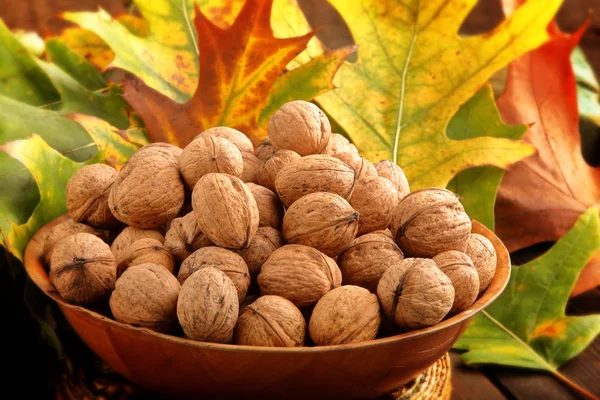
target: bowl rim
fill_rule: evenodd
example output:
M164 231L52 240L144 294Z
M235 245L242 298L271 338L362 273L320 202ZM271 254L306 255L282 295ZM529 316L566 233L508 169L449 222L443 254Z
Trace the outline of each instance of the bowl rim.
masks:
M147 328L137 327L114 320L94 311L81 306L71 304L64 300L54 288L43 265L43 246L46 236L53 227L70 219L68 215L63 215L53 220L38 230L27 245L23 262L28 275L38 288L43 291L46 296L57 302L61 309L64 307L114 326L120 329L125 329L152 336L162 340L202 349L239 352L276 353L292 354L301 352L316 353L322 353L375 347L431 334L462 322L472 317L489 305L502 293L508 283L511 272L511 265L509 253L505 246L495 234L476 220L472 220L473 228L472 233L478 233L489 239L494 246L497 254L497 266L495 275L485 292L467 309L432 326L413 330L392 336L354 343L320 346L280 347L255 346L206 342L157 332Z

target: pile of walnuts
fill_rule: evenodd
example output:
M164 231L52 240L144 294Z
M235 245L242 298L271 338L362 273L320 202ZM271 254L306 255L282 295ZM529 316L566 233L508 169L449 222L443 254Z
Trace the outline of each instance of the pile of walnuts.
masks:
M373 164L360 156L355 146L339 134L332 133L329 121L320 109L309 102L295 101L283 105L270 120L268 137L255 148L242 132L221 126L203 131L184 150L161 142L142 147L119 172L105 164L82 167L67 184L67 208L73 220L54 227L46 238L44 250L51 280L62 297L71 303L101 310L108 300L112 317L121 322L204 341L261 346L331 345L376 339L384 320L405 330L429 326L469 307L486 288L495 274L496 253L488 238L471 233L471 222L454 193L434 187L409 193L408 181L400 167L386 160Z

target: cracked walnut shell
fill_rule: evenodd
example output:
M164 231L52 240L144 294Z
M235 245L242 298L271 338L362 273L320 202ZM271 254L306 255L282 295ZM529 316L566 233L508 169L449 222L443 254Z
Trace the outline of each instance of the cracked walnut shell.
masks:
M479 234L472 234L469 239L467 244L466 253L472 260L479 277L480 284L479 293L482 293L490 284L495 274L496 269L497 257L495 249L492 243L486 237Z
M79 233L88 233L99 237L101 233L92 227L84 224L73 221L65 221L53 227L45 238L43 250L45 262L49 265L54 246L67 237Z
M454 302L450 311L451 315L464 310L473 304L479 293L479 277L471 259L467 254L458 251L450 250L436 255L433 260L441 271L445 273L450 279L454 288L455 293Z
M384 178L375 176L359 179L356 183L353 194L349 201L350 205L358 212L360 216L358 222L358 236L374 231L388 228L392 214L398 203L398 195L397 191L391 182Z
M164 243L165 248L170 251L178 263L181 263L196 250L208 246L212 246L215 244L199 229L195 215L192 211L182 217L173 219L165 236Z
M171 254L160 241L150 238L144 238L134 242L124 250L122 251L119 259L117 259L117 277L120 277L124 271L133 266L148 263L153 263L164 267L171 273L173 273L175 269L175 263Z
M275 192L275 185L276 179L281 170L287 165L301 158L298 154L290 150L279 150L266 160L265 160L257 175L257 183Z

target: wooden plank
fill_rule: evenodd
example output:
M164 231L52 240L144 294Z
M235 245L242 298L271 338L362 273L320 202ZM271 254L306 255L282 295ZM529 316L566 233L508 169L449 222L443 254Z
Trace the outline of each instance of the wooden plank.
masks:
M498 400L507 399L479 369L469 368L463 365L457 352L450 352L452 374L451 378L452 382L452 400L470 400L475 399Z

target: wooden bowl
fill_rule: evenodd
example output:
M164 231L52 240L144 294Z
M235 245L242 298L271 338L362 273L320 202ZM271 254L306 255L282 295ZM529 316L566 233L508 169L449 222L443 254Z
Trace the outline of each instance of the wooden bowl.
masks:
M24 263L29 276L44 293L57 302L70 324L82 339L96 354L126 377L145 388L175 397L240 399L245 398L276 399L369 399L390 392L414 378L446 353L466 328L473 317L493 301L506 286L510 273L509 255L503 244L493 233L478 222L473 221L473 232L482 234L492 241L497 253L497 267L495 276L485 293L468 309L433 326L394 336L353 344L330 346L295 348L274 348L206 343L160 333L123 324L87 309L67 303L55 290L43 266L43 242L50 229L67 218L61 217L40 229L27 246Z

